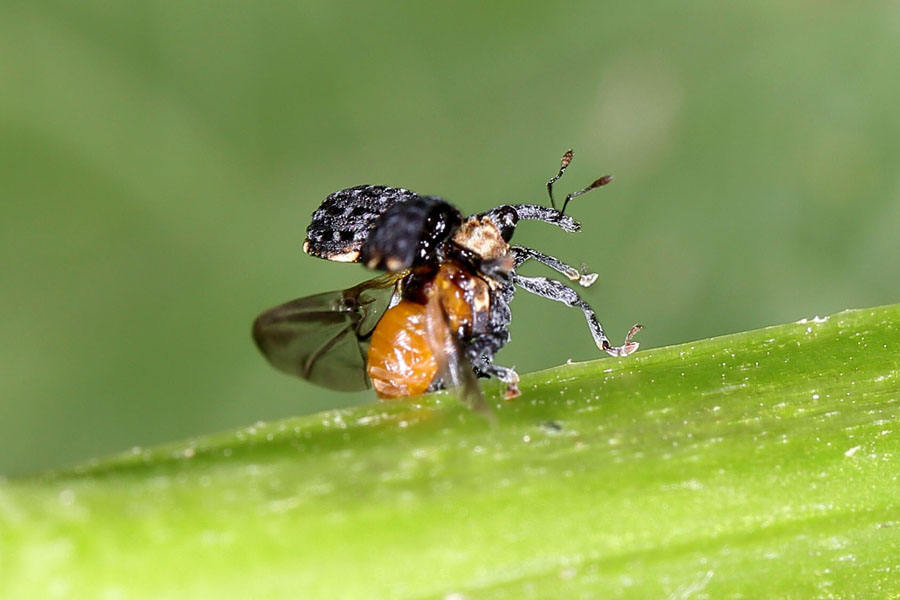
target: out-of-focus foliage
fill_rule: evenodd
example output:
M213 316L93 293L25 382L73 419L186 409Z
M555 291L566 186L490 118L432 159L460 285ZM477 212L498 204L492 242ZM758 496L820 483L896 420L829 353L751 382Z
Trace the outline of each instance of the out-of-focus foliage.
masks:
M111 451L337 405L370 401L371 395L332 395L276 373L258 356L249 339L249 323L259 311L297 296L348 286L368 276L361 267L329 264L300 255L308 215L333 190L365 182L399 185L448 198L469 212L507 201L545 202L544 185L565 148L576 148L576 159L558 190L574 189L607 172L617 176L613 185L576 201L570 211L584 222L583 233L569 237L535 223L521 227L516 240L600 271L597 286L585 292L615 340L638 320L647 326L640 339L647 348L898 299L900 196L900 11L890 2L859 5L772 2L620 3L577 1L565 4L463 3L184 2L172 0L120 3L5 0L0 6L0 383L0 473L24 473ZM580 314L521 294L514 304L513 344L498 359L525 371L597 356Z

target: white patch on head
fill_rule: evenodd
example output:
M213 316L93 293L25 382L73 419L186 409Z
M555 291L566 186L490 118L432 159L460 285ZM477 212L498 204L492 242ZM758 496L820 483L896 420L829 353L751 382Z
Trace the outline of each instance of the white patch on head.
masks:
M480 217L474 216L466 220L460 227L453 237L453 241L473 252L481 258L486 260L502 258L509 253L509 244L503 239L499 229L488 217Z

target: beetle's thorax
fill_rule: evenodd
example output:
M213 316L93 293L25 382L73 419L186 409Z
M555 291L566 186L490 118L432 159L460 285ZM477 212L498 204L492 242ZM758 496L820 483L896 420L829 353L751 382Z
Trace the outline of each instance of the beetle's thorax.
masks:
M489 217L481 215L474 215L465 220L453 236L453 242L471 251L484 260L500 259L508 255L510 248L509 244L504 240L498 227Z

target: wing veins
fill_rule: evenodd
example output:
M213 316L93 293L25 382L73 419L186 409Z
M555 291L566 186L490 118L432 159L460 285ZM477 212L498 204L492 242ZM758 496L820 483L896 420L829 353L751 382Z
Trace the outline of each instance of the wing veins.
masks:
M462 349L459 341L452 331L448 316L437 294L430 298L426 307L426 338L438 365L438 374L443 382L458 399L493 424L496 419L479 386L472 367Z

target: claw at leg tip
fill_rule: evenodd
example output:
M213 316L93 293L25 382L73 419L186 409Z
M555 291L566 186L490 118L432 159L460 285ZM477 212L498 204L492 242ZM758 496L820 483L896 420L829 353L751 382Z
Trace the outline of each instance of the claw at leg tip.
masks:
M514 369L509 369L509 378L506 382L506 387L504 397L507 400L512 400L522 395L518 387L518 385L520 378Z
M632 340L633 336L641 330L644 326L637 324L630 329L625 338L623 345L619 346L611 346L607 341L599 348L612 356L619 357L629 356L639 348L640 343Z
M639 348L640 344L637 342L632 342L630 341L620 347L620 352L621 350L620 356L626 356L634 352Z
M579 276L578 282L581 286L585 287L589 287L595 283L598 277L598 273L586 273Z

